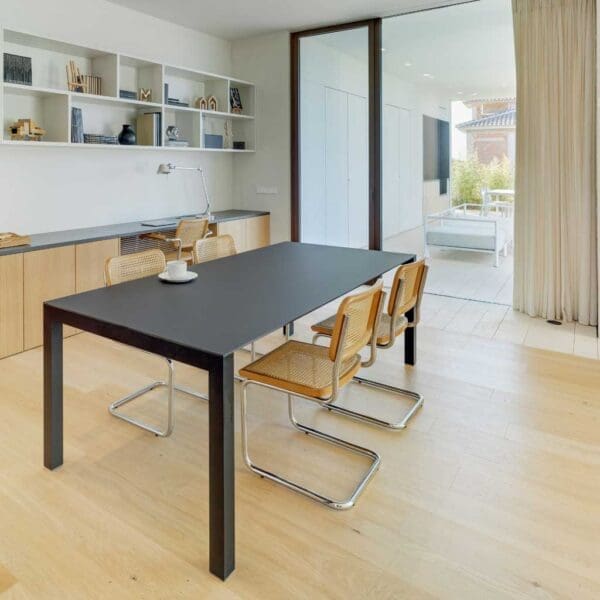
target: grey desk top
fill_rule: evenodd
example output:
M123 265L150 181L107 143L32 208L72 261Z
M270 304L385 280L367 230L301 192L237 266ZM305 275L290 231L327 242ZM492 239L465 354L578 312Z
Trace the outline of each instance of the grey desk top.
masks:
M140 220L133 222L70 230L43 233L31 235L31 245L0 249L0 256L11 254L28 252L56 247L90 242L113 238L133 236L151 232L169 231L175 229L178 222L185 217L180 216L176 217L167 217L156 220ZM261 216L270 214L263 211L239 210L226 210L213 213L215 223ZM142 223L162 223L160 222L174 223L155 227L142 225Z
M163 283L155 276L46 302L45 306L60 310L60 321L170 357L185 349L210 355L224 356L248 343L297 319L390 270L415 259L415 255L285 242L194 266L192 270L199 274L196 280L183 285Z

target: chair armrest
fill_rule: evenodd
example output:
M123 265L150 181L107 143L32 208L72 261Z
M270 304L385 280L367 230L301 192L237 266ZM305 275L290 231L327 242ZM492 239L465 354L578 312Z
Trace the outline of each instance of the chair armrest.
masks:
M140 238L143 239L153 239L161 241L169 241L167 237L163 234L158 232L149 232L151 233L146 233L141 235Z

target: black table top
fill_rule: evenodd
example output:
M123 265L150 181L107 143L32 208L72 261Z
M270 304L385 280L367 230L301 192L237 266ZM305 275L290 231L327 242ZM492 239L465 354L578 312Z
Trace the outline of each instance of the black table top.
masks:
M190 218L194 215L186 217L179 216L175 217L166 217L154 220L146 220L142 219L133 222L105 225L101 226L59 231L35 234L31 235L31 244L0 249L0 256L4 255L28 252L38 250L115 238L139 235L146 233L169 231L174 230L182 218ZM216 211L212 213L214 223L250 218L270 214L262 211L231 209L222 211ZM143 225L143 223L151 223L158 224L158 226ZM165 221L170 224L164 225Z
M199 274L197 279L187 284L169 284L152 277L50 301L46 304L61 311L79 316L76 325L84 328L86 319L115 327L122 331L134 331L150 338L211 355L224 356L278 328L305 315L386 272L414 259L414 255L285 242L191 267Z

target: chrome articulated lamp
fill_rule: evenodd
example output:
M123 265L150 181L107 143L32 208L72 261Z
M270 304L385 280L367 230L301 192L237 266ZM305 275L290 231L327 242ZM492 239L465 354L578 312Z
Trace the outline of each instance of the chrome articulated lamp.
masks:
M167 175L171 174L177 170L195 171L200 173L206 206L204 211L198 215L195 216L199 217L206 218L210 221L212 220L211 209L211 204L203 169L199 167L184 167L175 165L172 163L163 163L158 166L157 173Z

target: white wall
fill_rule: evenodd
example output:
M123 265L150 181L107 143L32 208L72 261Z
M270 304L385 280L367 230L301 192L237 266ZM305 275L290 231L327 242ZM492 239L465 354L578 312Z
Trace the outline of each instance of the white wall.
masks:
M273 243L290 239L291 208L290 179L290 74L289 33L282 32L232 42L232 63L234 75L255 83L257 98L256 123L257 138L256 153L234 157L233 173L234 177L233 194L235 207L271 211L271 239Z
M192 174L178 174L170 177L156 175L157 164L172 161L179 164L205 167L215 210L233 207L233 157L224 155L217 156L206 153L135 150L113 150L85 148L41 148L0 146L0 230L33 233L187 213L198 209L201 199L200 180ZM231 72L231 45L227 41L177 26L101 0L0 0L0 26L101 49L126 53L157 61L226 74Z

